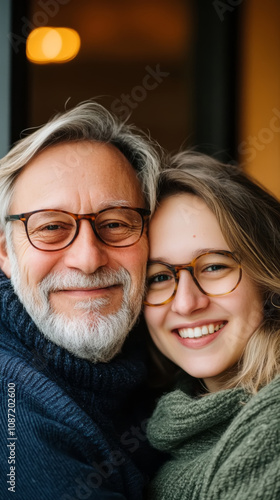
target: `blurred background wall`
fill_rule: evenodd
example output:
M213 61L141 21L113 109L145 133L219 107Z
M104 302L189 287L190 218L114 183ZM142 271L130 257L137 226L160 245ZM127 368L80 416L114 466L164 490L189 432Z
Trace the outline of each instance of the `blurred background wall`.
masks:
M280 4L279 0L267 0L263 2L259 0L244 0L243 5L242 22L240 27L241 55L239 102L238 137L238 157L248 171L280 198Z
M10 141L10 115L11 113L10 106L11 64L11 49L8 37L11 29L11 9L8 2L2 2L0 12L0 87L0 156L5 153Z
M166 149L176 151L182 147L194 147L198 150L209 153L227 162L238 162L269 189L280 197L280 0L152 0L0 0L0 132L0 156L30 128L43 124L49 117L86 99L98 97L99 102L121 118L126 119L148 132ZM76 58L64 63L36 64L26 58L26 40L32 31L44 26L73 28L80 35L81 46Z

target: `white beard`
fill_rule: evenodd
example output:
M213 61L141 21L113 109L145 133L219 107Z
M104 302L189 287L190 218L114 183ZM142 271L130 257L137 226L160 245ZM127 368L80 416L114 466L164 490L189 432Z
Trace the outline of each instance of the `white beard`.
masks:
M47 339L78 357L90 360L92 362L108 362L120 351L128 334L140 313L144 288L144 277L141 285L142 289L134 294L134 298L130 298L131 292L131 277L127 270L121 267L116 271L111 269L101 268L91 275L85 275L78 271L73 270L63 274L53 273L46 276L39 284L35 290L30 289L26 284L22 283L20 272L16 256L9 237L7 243L11 269L11 280L14 290L30 316L38 328ZM72 287L81 287L111 286L109 285L121 284L123 288L123 300L119 310L106 316L102 315L102 307L108 303L108 299L88 299L76 303L75 309L84 310L83 314L75 318L70 318L62 313L57 313L52 310L49 299L49 293L54 290Z

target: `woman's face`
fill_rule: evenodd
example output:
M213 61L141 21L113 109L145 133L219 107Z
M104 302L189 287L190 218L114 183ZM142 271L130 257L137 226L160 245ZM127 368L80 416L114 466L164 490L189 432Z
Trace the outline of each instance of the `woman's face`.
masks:
M240 358L249 339L263 319L263 303L261 295L256 286L244 271L240 283L232 293L217 297L211 297L202 293L194 282L189 271L182 269L176 295L171 302L157 307L145 306L144 313L152 339L163 354L195 378L202 378L210 391L216 390L218 377L222 374L226 374ZM228 247L215 216L201 199L191 194L178 194L164 200L155 214L150 225L150 260L159 260L172 265L189 263L197 256L208 251L219 250L235 251Z

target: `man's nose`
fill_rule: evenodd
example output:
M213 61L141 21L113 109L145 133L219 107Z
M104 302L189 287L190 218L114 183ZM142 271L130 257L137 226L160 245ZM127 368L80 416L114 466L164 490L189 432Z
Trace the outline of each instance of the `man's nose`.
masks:
M189 315L198 310L207 308L210 302L210 298L206 295L201 292L194 281L191 274L188 270L181 270L179 274L179 281L177 289L176 294L171 304L172 311L185 316Z
M108 261L108 252L110 249L103 243L96 236L91 225L91 221L87 220L81 220L80 222L79 233L71 245L65 249L65 254L64 261L67 267L78 269L86 274L91 274L101 267L107 265Z

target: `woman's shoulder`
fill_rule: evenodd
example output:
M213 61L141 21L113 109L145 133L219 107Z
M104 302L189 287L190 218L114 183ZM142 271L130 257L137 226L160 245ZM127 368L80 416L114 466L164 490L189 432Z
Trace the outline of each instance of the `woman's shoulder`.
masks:
M276 449L278 454L280 443L280 377L278 376L272 381L244 403L241 409L232 421L221 438L220 444L222 448L225 444L227 449L227 454L236 453L236 450L243 450L246 456L249 452L248 445L250 445L249 449L254 450L254 456L259 455L260 461L268 453L273 456Z
M248 416L252 415L252 417L260 419L262 415L266 415L270 414L271 417L275 416L279 422L280 414L280 374L269 383L265 386L256 394L250 399L244 409L244 413L248 414Z
M212 457L204 477L203 490L208 499L227 498L254 499L257 491L259 498L272 500L280 498L280 474L279 463L280 441L280 377L276 377L273 381L264 387L255 395L250 398L233 420L222 436L213 450Z
M199 498L214 500L239 498L249 500L255 499L256 490L261 493L258 498L273 500L280 498L280 474L279 463L280 441L280 377L278 377L252 397L241 388L229 389L194 398L189 393L189 385L186 379L182 381L177 389L163 397L148 427L149 435L155 447L172 453L172 460L164 466L154 486L160 493L152 498L171 498L175 487L180 489L180 494L187 489L191 492L199 485L201 489Z

